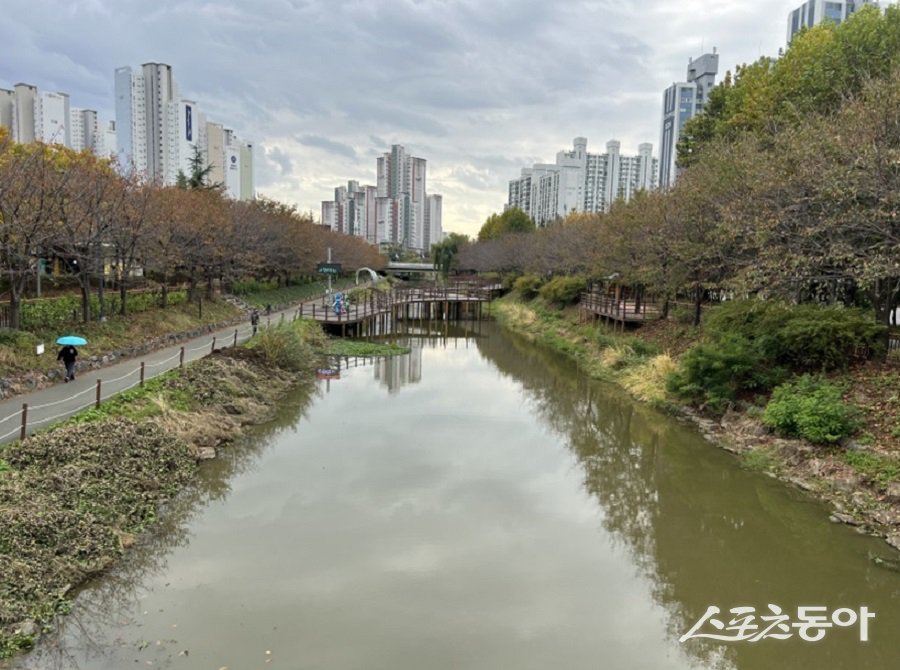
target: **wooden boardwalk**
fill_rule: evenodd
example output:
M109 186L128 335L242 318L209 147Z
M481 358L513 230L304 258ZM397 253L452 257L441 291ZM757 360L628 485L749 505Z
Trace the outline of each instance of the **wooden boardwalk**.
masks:
M632 298L619 297L596 293L586 292L582 294L579 304L584 320L602 318L618 322L622 324L629 323L641 324L647 321L660 319L661 309L656 303L645 301L638 302Z
M366 300L352 302L338 312L324 296L321 300L305 303L298 309L297 314L329 326L341 327L343 333L349 328L357 334L380 334L388 332L390 323L405 319L448 320L481 319L483 305L490 303L494 293L500 287L492 286L469 286L460 284L446 287L404 287L383 291L377 289L369 291Z

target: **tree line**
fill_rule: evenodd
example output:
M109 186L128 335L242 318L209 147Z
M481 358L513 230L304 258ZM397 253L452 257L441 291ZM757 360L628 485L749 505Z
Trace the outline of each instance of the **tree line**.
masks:
M673 189L642 193L627 203L616 202L606 214L573 214L559 224L533 232L500 235L462 248L456 262L462 268L485 271L581 274L639 286L655 293L663 303L677 296L691 296L697 308L709 289L726 289L742 295L799 302L841 303L873 308L879 322L886 325L900 301L900 9L891 6L884 13L866 6L841 25L826 23L798 34L780 59L764 59L739 69L712 90L706 110L688 123L680 143L680 174Z
M384 262L376 249L358 238L339 234L314 223L310 215L301 214L293 207L272 200L236 201L226 197L220 185L206 183L205 167L192 163L193 174L180 180L178 186L164 186L136 174L122 174L111 161L56 145L15 143L0 127L0 277L8 297L10 324L14 329L20 326L20 309L27 287L34 280L40 259L55 258L63 262L77 282L82 298L82 318L86 322L100 315L91 314L91 294L96 290L102 315L106 280L112 278L121 292L120 313L126 313L125 295L137 272L162 284L162 307L166 306L167 287L174 281L187 283L189 300L199 299L201 286L210 297L215 284L250 277L287 283L296 276L313 274L330 246L334 260L350 267L380 267Z

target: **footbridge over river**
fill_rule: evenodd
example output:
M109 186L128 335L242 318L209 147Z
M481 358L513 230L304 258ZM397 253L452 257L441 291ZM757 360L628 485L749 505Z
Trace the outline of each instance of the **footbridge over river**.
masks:
M298 309L298 315L312 319L343 335L352 334L358 336L386 334L397 321L416 319L430 321L480 320L490 313L490 303L500 288L498 284L480 285L458 283L445 286L422 286L396 287L384 290L376 288L365 289L359 298L343 302L338 308L327 296L320 301L305 303Z

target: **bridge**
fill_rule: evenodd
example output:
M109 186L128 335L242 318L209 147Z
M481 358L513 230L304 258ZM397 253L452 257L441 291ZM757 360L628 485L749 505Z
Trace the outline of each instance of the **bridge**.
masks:
M390 261L385 267L383 271L387 273L396 275L418 273L433 274L437 272L433 263L421 263L394 261Z
M483 318L485 304L489 315L490 305L494 292L500 289L498 285L476 285L460 283L444 287L428 286L399 287L388 290L372 288L366 289L363 300L351 301L345 308L337 311L325 295L320 301L306 302L298 309L297 314L314 320L332 329L339 329L342 335L351 334L361 336L386 334L397 321L414 319L446 321L469 320L479 320Z

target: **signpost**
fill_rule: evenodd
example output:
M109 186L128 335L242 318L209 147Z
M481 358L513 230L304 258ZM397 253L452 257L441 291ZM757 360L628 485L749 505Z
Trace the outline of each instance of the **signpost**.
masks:
M320 263L316 266L318 272L326 275L328 280L327 289L327 295L330 299L331 293L331 277L341 274L341 264L337 263L332 263L331 249L330 246L327 250L327 261L324 263Z

